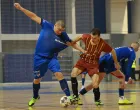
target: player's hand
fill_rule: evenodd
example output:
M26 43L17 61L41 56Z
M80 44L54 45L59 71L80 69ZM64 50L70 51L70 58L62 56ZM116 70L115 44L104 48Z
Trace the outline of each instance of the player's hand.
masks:
M118 71L121 67L119 63L115 63L115 67Z
M22 7L21 6L19 3L14 3L14 7L19 10L21 10Z
M87 54L87 51L85 50L84 49L83 54Z
M88 55L86 56L90 56L90 53L89 55L85 49L82 53Z

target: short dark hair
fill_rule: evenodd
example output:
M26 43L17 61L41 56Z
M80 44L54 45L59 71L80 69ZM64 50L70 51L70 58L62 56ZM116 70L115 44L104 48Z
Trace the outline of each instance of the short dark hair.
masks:
M65 28L65 24L63 20L58 20L57 19L56 24L58 24L63 28Z
M100 36L100 30L98 28L94 28L89 32L93 35L97 35Z

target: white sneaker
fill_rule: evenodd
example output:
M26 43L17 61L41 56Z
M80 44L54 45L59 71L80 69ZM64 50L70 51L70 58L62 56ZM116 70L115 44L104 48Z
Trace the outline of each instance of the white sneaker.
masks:
M130 101L123 97L120 97L118 103L120 105L132 105L134 103Z

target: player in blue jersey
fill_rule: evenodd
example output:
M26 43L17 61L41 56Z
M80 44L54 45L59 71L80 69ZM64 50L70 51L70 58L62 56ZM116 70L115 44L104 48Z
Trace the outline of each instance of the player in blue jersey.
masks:
M60 85L66 96L70 96L70 93L69 88L67 82L64 78L62 73L61 72L60 66L59 62L57 58L58 53L63 50L69 46L71 46L76 49L82 52L82 53L86 53L86 51L84 50L75 43L73 43L71 39L70 39L65 31L65 25L63 21L62 20L58 20L54 25L47 21L39 17L34 13L22 7L21 6L19 3L15 3L14 5L16 9L17 9L21 11L30 18L34 21L41 25L42 28L41 29L40 33L36 46L34 58L34 72L33 91L33 98L29 101L28 105L31 106L33 106L38 99L40 98L39 93L40 85L40 81L47 71L47 69L50 69L54 74L59 81Z
M135 42L131 44L131 47L121 47L115 48L115 49L117 56L118 62L122 65L122 69L123 67L124 62L127 58L128 60L128 64L127 64L125 76L124 75L120 70L116 70L113 59L112 60L112 55L110 54L106 54L101 57L99 61L100 65L99 66L99 71L100 73L99 84L104 77L106 72L107 73L110 73L118 78L119 78L119 98L120 96L118 104L121 105L129 105L134 104L131 101L127 100L124 96L125 80L129 83L130 81L131 83L131 68L132 64L136 57L135 52L137 52L139 48L139 43L137 42ZM93 92L95 96L94 99L95 97L95 104L98 105L103 105L103 104L100 100L100 92L99 88L95 88L97 89L93 89ZM83 89L80 91L81 96L82 95L84 95L88 91L92 89L92 85L89 85L87 86Z

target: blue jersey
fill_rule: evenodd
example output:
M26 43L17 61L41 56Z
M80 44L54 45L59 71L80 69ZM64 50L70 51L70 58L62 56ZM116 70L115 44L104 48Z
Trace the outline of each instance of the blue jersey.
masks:
M56 35L54 31L54 25L47 21L43 19L41 19L41 24L42 28L37 42L35 51L35 55L37 55L48 58L54 58L52 57L57 56L58 52L62 51L63 50L68 47L66 44L66 42L71 42L71 40L68 36L66 32L62 32L60 36Z
M131 71L131 67L136 57L136 55L134 49L131 47L117 47L119 48L115 48L116 53L118 61L119 62L121 63L119 64L123 64L126 59L128 60L127 68L125 69L126 73L126 78L130 77Z

